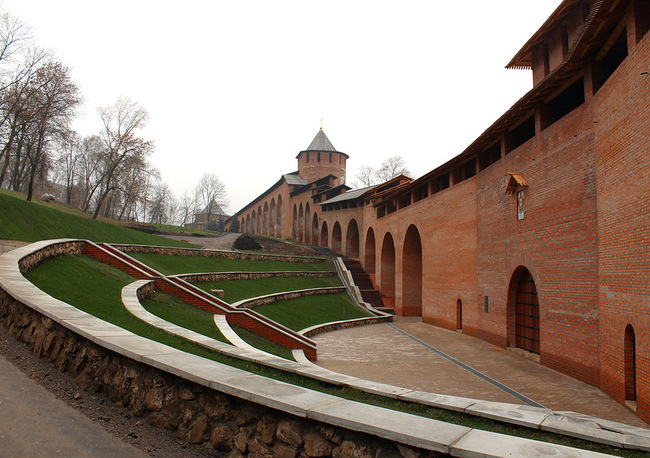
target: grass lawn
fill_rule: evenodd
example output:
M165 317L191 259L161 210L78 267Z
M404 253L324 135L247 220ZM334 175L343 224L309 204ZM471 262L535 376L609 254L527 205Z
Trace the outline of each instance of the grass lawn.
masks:
M353 304L347 293L311 296L307 296L292 300L285 300L257 307L253 310L267 317L286 326L294 331L298 331L317 324L373 316L368 312L363 310Z
M61 204L51 204L35 201L29 202L20 194L0 189L0 239L32 242L42 240L60 238L74 238L87 239L99 242L113 242L188 247L194 246L187 243L155 235L147 234L139 231L97 220L92 220L91 215Z
M301 376L230 357L203 348L196 344L153 327L132 316L121 303L121 289L135 279L86 255L68 255L45 261L25 276L43 291L84 311L145 337L206 358L261 375L348 399L474 428L554 443L622 456L648 456L645 452L623 450L546 432L502 423L461 413L398 401L390 398L362 392L349 388L342 388ZM159 297L157 302L164 303L167 299ZM319 300L327 296L317 296Z
M329 260L315 263L294 263L287 261L274 261L239 259L230 259L219 257L189 256L175 256L153 253L128 253L133 257L166 275L189 273L238 271L247 272L290 271L335 271L333 261Z
M26 278L48 294L101 319L121 327L141 336L211 359L228 363L228 359L183 338L172 335L148 324L133 316L121 303L121 289L136 279L87 255L71 255L57 257L43 262L35 269L25 274Z
M234 280L195 283L196 286L209 293L211 289L222 289L224 292L224 300L232 304L240 300L274 293L304 289L341 286L342 284L338 276L336 275L331 277L321 278L299 277L285 277L258 279Z
M167 321L228 344L227 340L218 329L211 313L193 306L171 294L160 291L156 291L142 302L143 307L148 311Z

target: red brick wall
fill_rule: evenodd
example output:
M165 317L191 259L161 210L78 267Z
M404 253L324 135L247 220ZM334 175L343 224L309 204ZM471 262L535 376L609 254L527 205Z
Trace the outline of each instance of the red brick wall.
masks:
M479 336L500 345L514 346L514 298L509 298L509 288L513 274L520 265L532 272L537 290L540 308L541 362L592 384L598 385L598 336L595 166L593 152L593 139L590 103L587 102L478 175L478 258ZM524 219L517 220L517 194L505 194L506 171L521 173L530 186L524 188ZM485 296L488 296L489 312L485 313Z
M409 256L404 257L404 240L410 226L414 225L419 233L422 250L422 315L425 322L456 330L456 304L459 297L465 305L463 311L464 330L471 334L476 334L476 314L475 310L476 298L476 178L470 178L464 182L414 203L382 218L376 220L376 209L369 205L365 207L365 222L371 221L375 236L376 269L375 274L375 287L379 289L382 276L382 246L387 233L392 234L395 250L395 309L401 314L411 306L404 302L404 271L408 271ZM361 247L365 246L367 227L362 230Z
M650 368L648 363L650 330L650 153L648 147L650 128L647 109L650 98L650 80L648 64L650 60L650 38L646 37L630 50L628 57L594 97L594 118L596 129L596 163L598 202L599 291L600 318L601 388L620 402L624 401L625 394L624 339L626 325L632 324L636 335L636 367L638 414L643 420L650 421Z

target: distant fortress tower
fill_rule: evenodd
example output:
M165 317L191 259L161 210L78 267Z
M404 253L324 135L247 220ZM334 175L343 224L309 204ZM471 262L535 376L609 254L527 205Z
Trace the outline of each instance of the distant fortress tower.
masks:
M307 149L302 151L297 155L298 163L298 172L299 176L308 182L312 182L332 174L335 178L332 186L344 185L346 180L346 162L349 156L336 150L321 128Z

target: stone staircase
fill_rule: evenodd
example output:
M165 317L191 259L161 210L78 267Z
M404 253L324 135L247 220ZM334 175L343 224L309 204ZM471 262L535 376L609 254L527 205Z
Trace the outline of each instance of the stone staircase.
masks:
M371 305L376 309L385 313L394 314L394 310L385 306L380 293L374 287L369 275L364 270L360 262L359 261L343 258L343 262L352 275L355 284L360 290L363 300Z

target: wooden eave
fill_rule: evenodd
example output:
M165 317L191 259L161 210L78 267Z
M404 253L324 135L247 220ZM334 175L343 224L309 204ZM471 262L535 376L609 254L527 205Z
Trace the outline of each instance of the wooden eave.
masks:
M532 57L533 51L539 44L543 42L550 33L565 19L569 12L575 5L579 4L583 0L567 0L562 2L537 31L524 45L515 55L505 67L509 69L532 69Z
M478 155L508 132L513 130L516 126L533 114L537 104L545 101L563 87L581 76L584 68L592 57L596 55L620 20L625 7L619 0L600 0L594 4L580 34L576 39L573 46L568 52L566 60L552 71L546 78L528 92L466 148L462 153L419 178L399 188L399 195L406 190L413 189L444 173L456 165L460 165L472 156ZM600 17L606 14L613 17ZM567 3L575 4L577 1Z
M384 202L393 198L401 194L401 191L411 185L413 181L407 181L409 182L402 183L383 191L370 196L368 198L372 203L373 207L376 207L380 205Z

